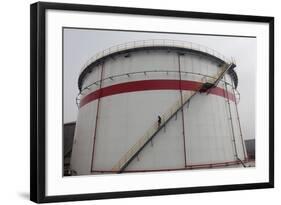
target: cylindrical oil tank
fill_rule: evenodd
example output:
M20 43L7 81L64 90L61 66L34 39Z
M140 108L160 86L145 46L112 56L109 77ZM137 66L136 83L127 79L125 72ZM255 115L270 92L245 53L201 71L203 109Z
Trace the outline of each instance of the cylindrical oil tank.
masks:
M80 74L78 82L80 92L76 100L79 109L71 158L71 167L78 175L87 174L131 172L181 170L190 169L240 165L247 160L237 108L237 90L238 78L234 68L236 64L212 49L194 43L170 40L156 40L136 41L114 46L99 53L87 62Z

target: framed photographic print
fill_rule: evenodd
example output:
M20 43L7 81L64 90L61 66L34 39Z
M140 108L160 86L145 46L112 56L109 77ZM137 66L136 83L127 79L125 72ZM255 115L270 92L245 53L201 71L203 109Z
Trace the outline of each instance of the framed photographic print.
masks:
M116 198L221 191L266 188L274 188L274 17L237 15L150 9L39 2L31 5L31 156L30 197L32 201L40 203L49 202Z

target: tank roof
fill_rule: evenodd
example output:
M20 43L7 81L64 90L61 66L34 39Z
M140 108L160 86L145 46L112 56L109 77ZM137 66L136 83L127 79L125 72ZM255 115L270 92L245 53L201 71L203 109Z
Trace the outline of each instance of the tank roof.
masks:
M83 66L80 73L78 81L78 87L81 92L84 77L92 70L94 66L104 61L107 57L111 57L115 55L141 50L152 50L165 49L174 50L182 52L191 52L203 55L211 58L215 60L219 63L232 63L234 60L230 60L216 50L210 48L196 43L184 41L165 39L153 39L149 40L134 41L116 45L99 52L88 60ZM228 72L232 78L234 82L235 88L237 87L238 83L238 78L236 72L232 69Z

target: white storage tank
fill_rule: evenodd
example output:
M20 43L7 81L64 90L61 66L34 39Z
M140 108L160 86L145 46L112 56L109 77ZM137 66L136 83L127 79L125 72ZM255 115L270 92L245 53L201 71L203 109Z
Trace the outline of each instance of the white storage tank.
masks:
M78 175L87 174L176 170L242 165L247 159L239 119L237 107L236 89L238 82L238 78L234 70L235 64L214 50L194 43L169 40L146 40L132 42L112 47L99 53L87 62L80 73L78 85L81 92L77 98L79 112L77 120L71 159L71 167Z

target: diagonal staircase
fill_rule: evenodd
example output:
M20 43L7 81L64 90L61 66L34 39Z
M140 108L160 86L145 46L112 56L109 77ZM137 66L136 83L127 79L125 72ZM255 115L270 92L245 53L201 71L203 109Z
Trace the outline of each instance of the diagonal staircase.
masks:
M138 141L126 152L114 166L112 169L113 172L116 172L121 173L138 154L152 139L158 132L164 128L167 123L190 101L198 92L203 93L201 92L205 92L209 93L210 88L216 87L219 82L229 69L233 69L236 65L232 63L228 64L224 63L226 64L223 64L221 70L223 71L220 71L214 76L210 79L203 83L201 87L194 91L189 92L183 95L183 98L178 100L167 112L162 115L161 114L162 121L160 125L156 122L152 124L152 125Z

